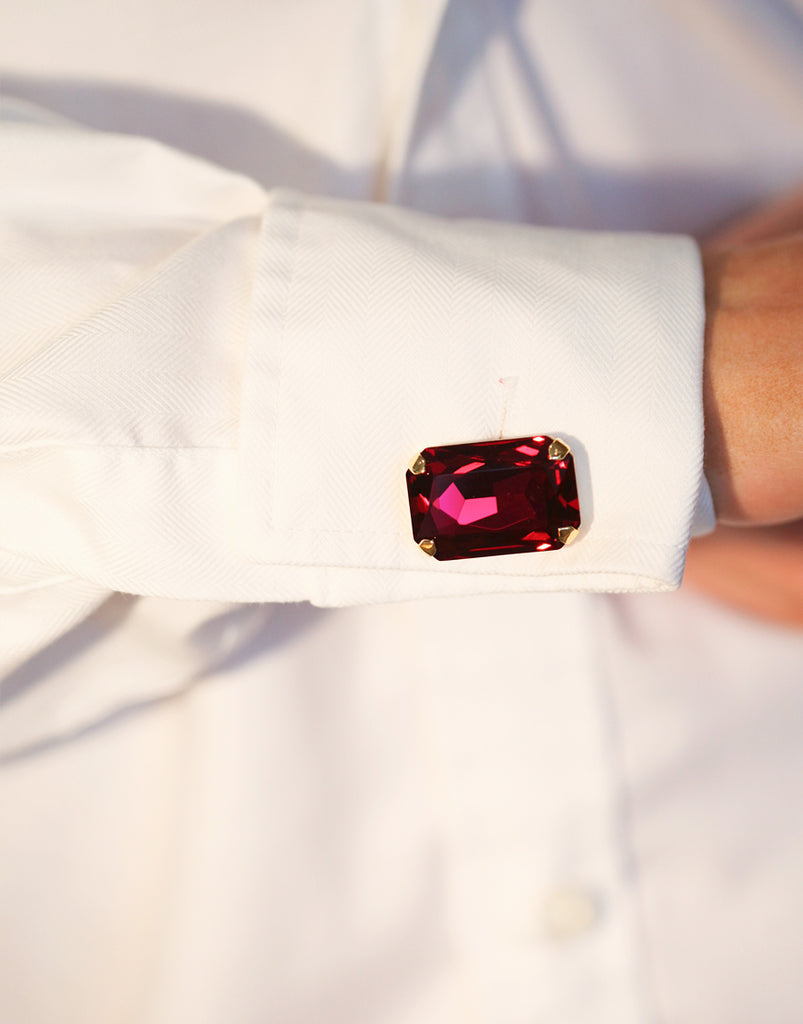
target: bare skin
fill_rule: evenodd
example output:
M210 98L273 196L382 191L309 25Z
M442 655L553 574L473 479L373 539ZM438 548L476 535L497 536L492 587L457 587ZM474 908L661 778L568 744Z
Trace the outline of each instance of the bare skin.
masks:
M706 423L705 468L720 525L712 535L692 542L688 553L685 582L741 610L788 626L803 627L803 190L730 227L702 247L706 290L706 344L704 398Z

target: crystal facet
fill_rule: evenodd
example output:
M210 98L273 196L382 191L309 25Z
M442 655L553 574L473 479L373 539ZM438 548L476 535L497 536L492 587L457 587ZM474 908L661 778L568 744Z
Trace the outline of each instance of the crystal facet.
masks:
M406 475L414 539L439 561L509 553L555 550L564 546L581 525L573 457L563 441L539 435L520 438L425 448L413 463L417 472L408 471ZM556 460L555 455L564 449L566 453Z

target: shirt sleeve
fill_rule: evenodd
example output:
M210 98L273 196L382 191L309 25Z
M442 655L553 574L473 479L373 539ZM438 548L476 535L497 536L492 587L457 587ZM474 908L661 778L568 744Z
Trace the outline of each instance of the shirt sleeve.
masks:
M58 125L0 121L0 291L4 316L0 349L0 573L19 580L21 567L135 594L230 601L308 601L328 606L498 591L572 590L659 591L679 586L689 534L710 529L714 516L702 472L703 432L701 385L704 305L699 255L693 240L682 236L585 232L434 218L404 209L272 190L152 141ZM438 562L418 550L411 533L404 474L411 458L424 446L548 433L569 441L575 454L582 527L576 543L560 551Z

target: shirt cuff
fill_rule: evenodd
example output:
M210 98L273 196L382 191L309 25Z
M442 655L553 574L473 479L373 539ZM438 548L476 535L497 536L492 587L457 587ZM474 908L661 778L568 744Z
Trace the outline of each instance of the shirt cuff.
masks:
M237 514L232 521L232 543L245 558L303 578L303 595L318 604L334 605L503 590L664 591L678 587L691 531L704 533L714 524L710 496L703 475L702 369L704 308L700 254L691 238L653 234L589 232L472 221L442 220L398 208L314 197L282 190L273 192L262 222L241 399ZM551 433L568 441L574 453L582 522L579 539L560 551L438 562L423 554L412 539L405 483L406 465L423 446Z

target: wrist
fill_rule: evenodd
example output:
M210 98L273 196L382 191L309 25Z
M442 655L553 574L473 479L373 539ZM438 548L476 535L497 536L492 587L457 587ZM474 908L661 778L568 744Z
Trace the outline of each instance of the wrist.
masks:
M803 474L801 470L803 422L800 399L803 373L803 311L800 268L803 264L803 235L782 241L703 253L706 294L705 357L704 365L705 469L718 519L731 524L776 523L794 520L803 513Z

